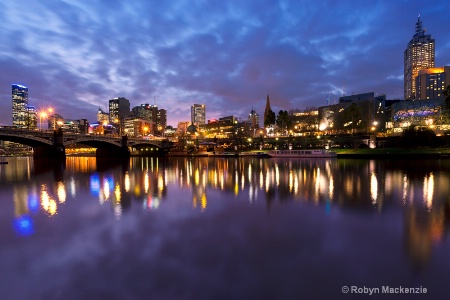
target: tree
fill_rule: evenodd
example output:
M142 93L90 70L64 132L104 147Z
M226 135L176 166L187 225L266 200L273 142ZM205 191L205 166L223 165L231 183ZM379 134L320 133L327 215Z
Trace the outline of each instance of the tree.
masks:
M264 122L264 127L269 127L275 124L276 120L276 118L275 113L271 110L270 109L265 117Z
M344 129L351 128L351 133L353 134L355 130L355 128L360 128L361 126L361 112L360 108L357 104L353 103L350 104L350 105L345 108L342 112L338 111L338 116L335 120L336 124L339 129Z
M402 140L404 146L409 147L431 146L435 146L439 143L433 130L424 127L418 128L414 128L416 126L412 125L403 131Z
M281 129L282 132L284 132L289 128L291 127L292 123L292 122L288 113L286 110L280 110L277 116L276 121L277 126Z

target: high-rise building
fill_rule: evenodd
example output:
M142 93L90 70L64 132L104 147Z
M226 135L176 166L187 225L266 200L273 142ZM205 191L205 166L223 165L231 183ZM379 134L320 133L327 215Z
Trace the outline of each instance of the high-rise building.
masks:
M127 99L123 97L120 97L109 100L109 120L111 124L119 124L121 120L129 116L130 112L130 101Z
M104 112L99 106L97 114L97 122L101 124L105 123L103 122L109 123L109 113Z
M416 99L420 100L444 98L443 92L450 83L450 66L445 66L441 67L420 70L416 79Z
M35 107L27 105L26 111L27 109L27 115L26 128L32 130L37 129L37 111Z
M191 107L191 120L192 124L196 125L196 126L200 125L204 125L206 122L206 112L205 105L203 104L193 104Z
M13 84L12 87L12 125L21 128L25 128L29 127L30 123L27 107L28 107L28 87L18 84Z
M252 109L248 117L248 122L250 125L251 129L258 129L260 128L259 121L259 116L254 109Z
M435 64L435 41L430 34L425 34L425 31L422 26L422 22L419 15L416 25L416 31L404 52L404 96L405 100L415 100L416 94L416 78L420 70L430 68L434 68Z

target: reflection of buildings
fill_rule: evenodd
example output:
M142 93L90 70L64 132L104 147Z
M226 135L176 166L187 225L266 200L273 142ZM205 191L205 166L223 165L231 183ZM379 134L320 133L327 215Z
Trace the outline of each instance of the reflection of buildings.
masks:
M293 159L225 158L178 158L162 159L153 157L145 158L132 158L119 163L97 161L95 157L83 158L67 158L66 168L62 174L55 177L55 171L47 171L35 176L36 172L29 158L17 161L26 163L14 169L14 163L8 174L0 173L2 182L23 181L28 183L17 186L12 200L15 206L16 228L21 234L33 233L33 216L41 212L51 217L64 209L66 204L77 198L86 197L85 190L99 204L110 208L118 218L136 203L138 209L158 210L167 202L168 189L178 189L185 198L169 199L173 204L189 205L201 211L210 209L212 194L222 194L219 200L236 199L254 204L262 199L266 200L267 206L288 201L306 202L326 209L331 205L337 205L344 209L358 210L370 213L381 213L394 206L400 212L404 211L404 233L406 250L415 264L420 266L427 262L435 244L442 240L449 215L444 213L448 210L450 189L447 183L450 179L450 163L440 161L417 161L412 165L390 161L360 160ZM23 170L30 170L24 176Z

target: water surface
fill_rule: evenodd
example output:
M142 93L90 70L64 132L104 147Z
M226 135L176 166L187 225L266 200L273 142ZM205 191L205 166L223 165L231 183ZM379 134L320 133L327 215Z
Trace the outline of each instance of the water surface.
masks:
M449 180L450 160L386 160L215 158L134 158L125 161L69 157L64 164L29 158L8 158L9 165L0 165L0 242L1 275L0 290L3 299L340 299L370 297L401 299L450 299L448 280L450 274L450 249L448 228L450 213ZM417 295L380 293L385 286L397 288L418 288L422 292ZM358 288L379 288L380 292L373 295L341 292L344 286Z

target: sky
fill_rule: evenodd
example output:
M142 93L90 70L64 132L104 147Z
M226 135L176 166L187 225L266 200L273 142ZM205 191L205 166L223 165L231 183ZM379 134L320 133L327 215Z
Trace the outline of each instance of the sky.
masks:
M436 66L450 65L450 1L388 0L381 1L317 0L200 1L104 0L77 1L73 0L3 0L0 4L0 124L12 125L11 84L21 84L29 87L29 103L39 110L51 107L66 119L86 119L95 123L98 107L106 111L110 99L124 97L130 100L131 108L145 103L154 104L167 111L168 125L177 126L178 121L190 121L190 108L192 104L205 104L207 120L232 115L245 119L253 108L262 117L268 93L273 111L318 107L336 103L340 96L370 92L386 95L387 99L403 99L403 53L415 30L415 25L419 13L425 30L436 40Z

